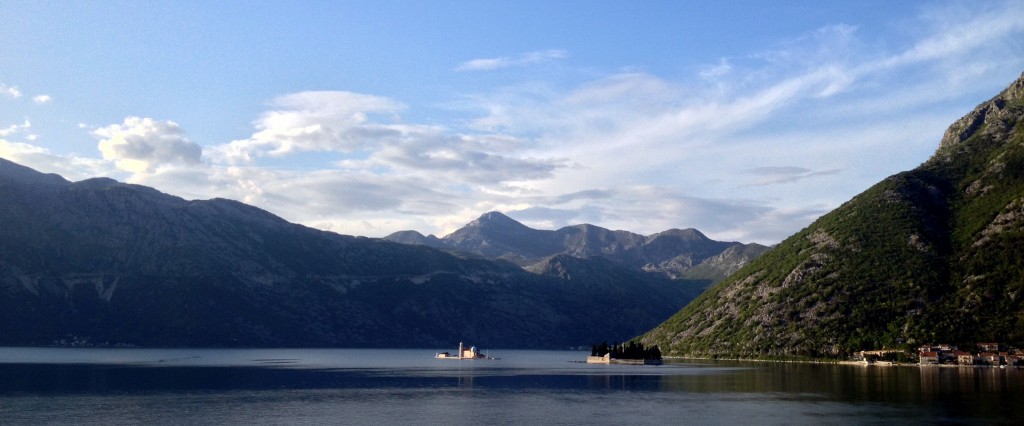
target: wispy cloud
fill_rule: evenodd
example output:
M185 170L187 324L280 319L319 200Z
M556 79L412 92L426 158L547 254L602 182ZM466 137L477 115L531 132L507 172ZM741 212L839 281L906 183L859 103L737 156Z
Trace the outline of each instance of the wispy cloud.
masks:
M39 105L46 104L52 102L52 97L48 95L42 94L43 95L38 95L33 97L32 99L35 104Z
M547 50L524 53L513 57L482 58L470 60L462 63L455 68L456 71L490 71L504 68L524 66L551 60L564 58L568 55L562 50Z
M976 51L985 51L997 46L990 46L997 40L1005 40L1006 35L1024 31L1024 16L1020 13L1021 3L1013 1L973 3L968 11L965 5L953 5L930 10L921 23L933 32L920 39L911 48L870 65L885 67L896 67L928 61L947 61L953 58L970 57Z
M796 167L774 166L772 167L759 167L747 170L748 174L755 176L754 181L748 184L754 186L763 186L787 183L791 183L814 177L832 175L842 171L839 169L833 169L817 171L801 167Z

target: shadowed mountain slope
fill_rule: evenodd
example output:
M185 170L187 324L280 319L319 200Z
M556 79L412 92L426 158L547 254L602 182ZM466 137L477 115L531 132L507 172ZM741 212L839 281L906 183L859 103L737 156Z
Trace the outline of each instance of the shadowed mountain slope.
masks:
M450 347L461 339L483 347L545 348L587 344L604 339L625 339L657 324L693 298L692 291L669 280L575 282L529 273L510 263L455 255L432 248L330 233L292 224L265 211L231 200L188 201L145 187L99 178L74 183L0 159L0 328L0 345L32 345L66 341L154 346L237 346Z

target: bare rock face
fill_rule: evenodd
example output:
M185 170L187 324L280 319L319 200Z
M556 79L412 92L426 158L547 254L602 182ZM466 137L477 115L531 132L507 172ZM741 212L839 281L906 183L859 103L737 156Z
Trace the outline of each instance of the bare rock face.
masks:
M946 131L941 141L934 160L949 161L949 157L956 154L959 150L959 145L974 136L983 136L991 140L1010 141L1009 136L1016 122L1016 111L1024 102L1024 74L997 96L979 105L970 113L954 122Z

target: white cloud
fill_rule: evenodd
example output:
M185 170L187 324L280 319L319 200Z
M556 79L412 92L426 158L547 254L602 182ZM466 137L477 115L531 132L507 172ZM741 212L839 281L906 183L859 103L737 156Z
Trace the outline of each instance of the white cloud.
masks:
M31 127L31 123L27 119L21 124L14 124L9 126L5 128L0 128L0 137L6 137L24 132Z
M429 229L435 226L440 212L456 212L463 208L461 199L436 180L423 179L415 176L381 175L372 172L331 169L300 171L254 166L180 165L160 169L153 173L132 176L132 183L162 188L174 188L173 194L184 197L203 199L215 197L234 199L265 209L288 220L336 232L354 235L383 235L399 229Z
M11 142L0 138L0 156L17 162L16 158L18 158L34 154L47 153L44 149L30 144ZM2 132L0 132L0 137L7 136Z
M238 199L269 210L289 219L335 231L363 235L369 232L388 234L401 225L440 226L478 214L473 208L480 200L500 197L496 193L508 190L519 182L550 178L555 170L563 166L561 160L524 155L528 140L495 133L458 134L439 126L404 123L398 113L406 107L399 102L382 97L346 92L304 92L277 97L253 124L256 131L248 138L206 148L204 155L209 162L208 167L180 165L133 176L133 183L172 188L204 188L179 195L203 198L203 194ZM304 159L301 170L268 166L268 162L286 164L292 157ZM190 177L193 172L205 175L203 179ZM315 153L316 160L310 162L307 153Z
M44 148L29 144L0 139L0 157L37 170L46 173L55 173L69 180L79 180L99 176L109 176L111 172L104 161L71 155L57 155Z
M38 139L40 135L33 133L28 130L32 127L31 122L26 118L22 124L15 124L8 126L5 128L0 128L0 137L12 137L17 136L29 141L34 141Z
M15 99L19 99L22 95L21 91L15 86L8 86L0 82L0 95L10 98Z
M405 228L442 235L491 210L504 210L534 226L553 228L583 222L647 234L677 227L696 227L716 239L775 243L887 175L916 166L933 151L945 126L1010 81L1005 70L1024 67L1021 45L1024 15L1014 13L1019 3L990 3L964 11L939 10L899 26L914 39L875 40L876 35L851 25L831 25L778 43L773 49L722 58L680 78L635 71L601 74L569 85L535 76L528 82L459 97L465 120L454 124L409 123L400 115L410 107L394 98L340 91L310 91L279 96L254 121L250 136L200 150L175 123L130 117L123 123L96 130L104 158L133 173L129 179L186 197L240 199L300 223L350 234L380 236ZM483 71L537 64L566 57L563 51L552 50L463 62L458 71ZM48 151L31 151L31 145L3 142L0 153L43 164L54 159ZM0 129L0 136L27 138L28 122ZM579 74L596 75L591 68Z
M253 124L257 131L247 139L237 140L212 150L211 154L222 160L234 163L245 163L264 156L282 156L301 152L318 151L353 152L364 148L378 140L401 137L403 127L399 124L376 124L370 120L375 115L386 115L392 118L405 107L400 103L382 97L339 91L317 91L291 94L279 97L271 102L271 110L263 113Z
M9 86L1 82L0 83L0 96L12 99L20 99L23 95L22 91L16 86ZM37 104L44 104L53 100L49 95L41 94L32 97L32 101Z
M198 145L188 140L177 123L170 121L158 121L151 118L127 117L122 124L116 124L94 130L93 134L101 139L98 147L104 159L114 161L118 169L134 173L150 173L163 164L192 164L199 163L202 151Z
M566 57L566 52L562 50L547 50L524 53L514 57L483 58L466 61L456 67L456 71L489 71L506 68L513 67L525 66L555 59L561 59Z
M254 124L257 130L250 138L211 148L208 152L215 161L231 164L250 164L262 157L285 157L305 152L334 153L337 159L336 164L345 169L362 171L373 170L378 174L420 175L434 179L444 178L450 185L471 184L489 185L515 180L547 178L559 164L557 160L524 158L514 152L522 142L518 139L498 134L455 134L440 126L404 124L396 114L405 107L401 103L382 97L346 92L304 92L276 98L271 104L273 109L262 114Z

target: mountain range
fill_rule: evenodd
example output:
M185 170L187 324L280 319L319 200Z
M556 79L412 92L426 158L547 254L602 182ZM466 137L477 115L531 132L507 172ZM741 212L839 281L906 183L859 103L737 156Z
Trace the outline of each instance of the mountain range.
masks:
M443 238L427 236L415 231L399 231L383 238L387 240L408 244L414 244L475 254L484 258L505 260L529 269L542 270L540 263L553 256L565 255L581 259L603 258L620 267L661 275L674 279L702 280L708 283L720 280L767 251L769 247L754 243L724 242L712 240L696 229L673 229L647 236L620 230L614 231L588 224L569 226L556 230L539 230L530 228L499 212L489 212Z
M634 336L670 356L842 358L862 349L907 348L931 342L969 346L979 342L1024 343L1024 74L1008 88L949 126L934 155L917 168L884 179L774 247L712 241L696 230L672 230L646 236L581 224L552 231L534 230L494 211L442 238L406 231L381 239L345 236L292 224L265 211L231 200L188 201L145 187L102 178L72 182L0 159L0 345L50 344L57 342L173 346L449 347L462 339L482 347L551 348L621 340Z
M981 342L1024 343L1024 101L1024 75L996 96L949 126L935 154L918 168L888 177L827 214L716 285L640 339L646 345L658 344L668 355L726 357L845 357L860 349L911 348L921 344L950 343L968 346Z
M461 252L330 233L290 223L256 207L225 199L189 201L147 187L98 178L72 182L0 159L0 336L0 345L93 344L161 346L451 347L461 340L483 347L546 348L585 345L604 340L624 340L659 324L701 292L708 283L680 280L624 268L610 261L552 257L528 271L512 263Z

